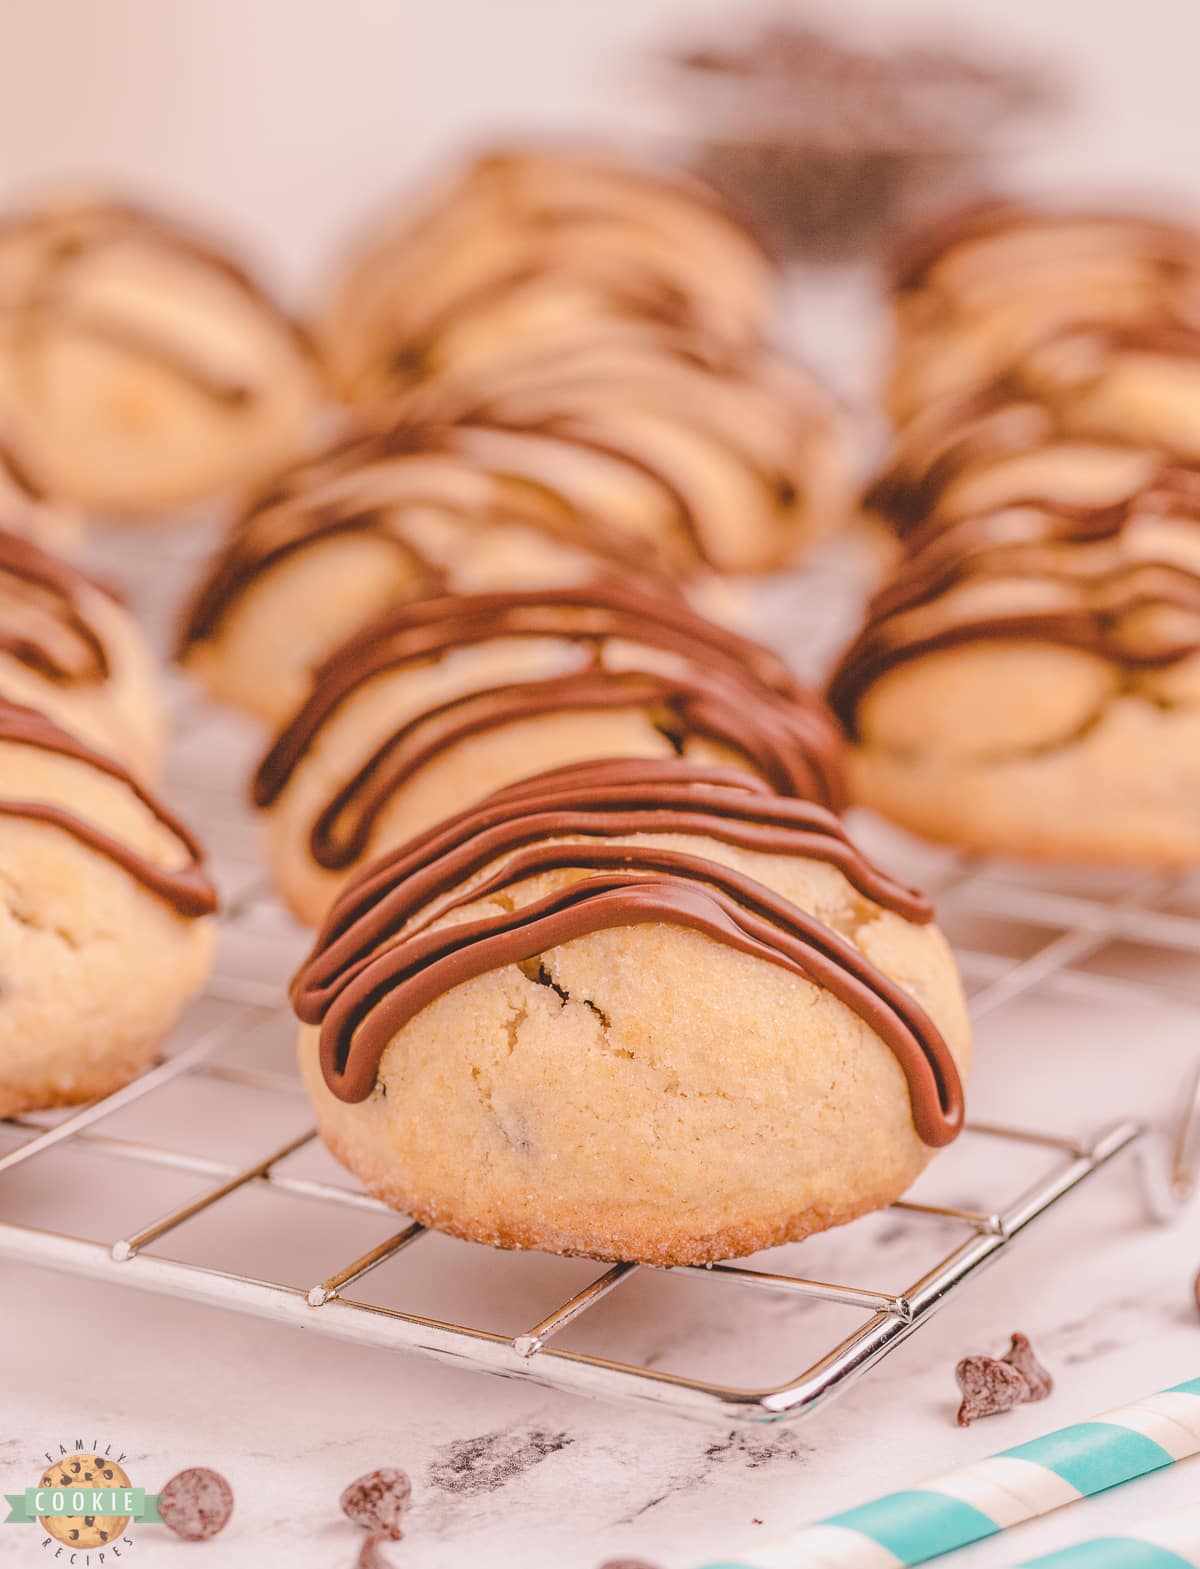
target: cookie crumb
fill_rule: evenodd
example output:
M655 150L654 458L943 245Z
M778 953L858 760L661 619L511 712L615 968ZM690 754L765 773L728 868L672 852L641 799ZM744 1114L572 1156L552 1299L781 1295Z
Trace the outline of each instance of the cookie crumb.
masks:
M1009 1410L1020 1404L1045 1399L1053 1390L1053 1380L1034 1353L1027 1337L1019 1333L1013 1333L1009 1350L1001 1358L979 1355L964 1357L956 1366L956 1378L963 1398L957 1414L958 1426L967 1427L975 1419Z
M411 1500L411 1483L407 1473L397 1468L381 1468L357 1478L341 1493L340 1504L343 1512L351 1520L374 1534L382 1533L395 1541L403 1537L401 1520Z
M160 1495L158 1509L163 1523L177 1535L186 1540L197 1541L212 1538L226 1526L232 1514L234 1499L230 1485L222 1475L208 1468L197 1467L181 1471L166 1483Z

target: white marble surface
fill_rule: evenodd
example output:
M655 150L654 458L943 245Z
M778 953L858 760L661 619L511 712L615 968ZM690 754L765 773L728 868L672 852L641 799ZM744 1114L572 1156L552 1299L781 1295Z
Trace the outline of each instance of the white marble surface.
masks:
M1200 1325L1190 1291L1200 1254L1195 1212L1167 1228L1149 1224L1134 1165L1123 1161L1064 1206L841 1400L798 1427L734 1434L344 1343L202 1307L5 1264L0 1492L34 1482L45 1447L98 1433L127 1452L135 1483L154 1490L178 1467L209 1462L232 1478L241 1505L219 1544L196 1550L143 1530L129 1561L156 1568L200 1561L231 1569L349 1569L359 1542L335 1506L341 1487L361 1470L396 1463L412 1473L415 1499L408 1537L391 1552L396 1566L591 1569L607 1558L634 1555L669 1569L690 1569L819 1517L1200 1372ZM623 50L684 18L742 16L741 0L612 0L591 8L531 0L297 7L272 0L184 8L127 0L85 10L46 0L0 16L0 173L7 188L52 174L115 174L238 223L298 289L308 286L328 242L363 205L441 149L497 123L626 125L634 113L612 71ZM1164 1123L1196 1047L1200 973L1195 946L1166 949L1115 939L1080 961L1079 975L991 1012L981 1024L973 1109L1081 1131L1132 1111ZM971 18L1066 55L1082 82L1078 116L1047 144L1019 155L1017 175L1034 184L1144 185L1194 195L1194 15L1165 0L1102 15L1081 0L1022 5L980 0ZM702 1283L673 1282L663 1307L629 1288L597 1312L597 1337L664 1361L792 1371L829 1320L803 1305L756 1305L738 1341L722 1306ZM532 1259L494 1261L447 1243L434 1264L419 1250L379 1272L377 1289L522 1328L581 1280L586 1267ZM0 1183L0 1213L84 1231L146 1220L175 1200L175 1187L142 1177L122 1190L105 1164L80 1162L68 1188L47 1170ZM314 1233L289 1210L248 1203L234 1224L191 1234L188 1244L209 1258L314 1278L361 1245L353 1226ZM1192 1502L1197 1472L1184 1465L962 1554L964 1565L998 1565ZM1014 1328L1027 1332L1058 1380L1052 1400L961 1431L954 1426L953 1362L966 1351L999 1351ZM1010 917L1019 884L997 878L989 914L946 906L976 992L1054 935L1039 923ZM914 1239L908 1229L869 1221L866 1230L808 1244L791 1262L818 1273L830 1262L875 1285L907 1280ZM863 384L844 345L865 327L857 289L829 281L797 290L799 334L853 391ZM294 1113L277 1105L237 1120L216 1100L176 1110L197 1146L258 1153ZM265 905L221 961L226 973L278 971L293 939ZM951 0L861 4L868 25L914 13L963 15ZM228 875L242 877L250 851L243 825L231 820L217 830ZM0 1528L0 1563L41 1563L37 1540ZM1200 894L1178 891L1157 899L1165 913L1200 916ZM182 797L202 777L201 758L178 759ZM269 1039L262 1050L286 1062L286 1041ZM782 624L785 590L774 591L772 624Z

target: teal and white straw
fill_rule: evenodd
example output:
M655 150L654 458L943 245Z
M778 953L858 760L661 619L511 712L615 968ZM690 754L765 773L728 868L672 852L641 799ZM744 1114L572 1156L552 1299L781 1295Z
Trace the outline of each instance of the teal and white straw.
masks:
M834 1516L783 1539L706 1569L885 1569L920 1564L1077 1501L1200 1453L1200 1382L1198 1378L1088 1421L1071 1426L936 1478L910 1490L895 1493ZM1111 1559L1112 1564L1140 1566L1142 1559ZM1159 1569L1154 1559L1145 1559L1147 1569Z
M1158 1521L1145 1523L1119 1535L1096 1538L1024 1562L1018 1569L1200 1569L1200 1507L1194 1507Z

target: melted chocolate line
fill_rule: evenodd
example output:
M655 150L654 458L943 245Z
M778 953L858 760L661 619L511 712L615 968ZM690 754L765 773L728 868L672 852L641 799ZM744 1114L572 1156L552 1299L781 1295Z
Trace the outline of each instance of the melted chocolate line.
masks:
M1055 213L999 199L973 203L922 229L898 249L891 270L891 288L899 294L914 292L928 285L932 272L959 247L987 240L1023 227L1035 229L1106 225L1145 237L1150 254L1141 255L1144 264L1169 274L1200 268L1200 238L1193 231L1148 216L1090 211Z
M129 321L74 311L65 303L71 273L85 269L100 250L124 246L163 253L169 260L204 266L225 279L284 331L308 361L314 358L314 348L305 329L276 303L249 273L217 249L132 204L111 203L64 213L17 215L0 225L0 241L26 232L36 241L40 232L54 236L65 226L78 225L80 233L63 232L63 241L46 258L29 294L14 308L16 340L26 354L36 348L45 319L63 322L66 328L158 362L214 402L231 410L241 409L258 395L252 386L219 377L183 347Z
M1151 488L1115 505L1097 508L1036 500L1019 502L928 534L925 547L904 560L895 578L870 601L861 630L840 659L830 679L825 697L852 739L858 739L857 713L867 691L894 668L930 654L980 641L1038 642L1081 648L1125 669L1163 669L1200 652L1200 634L1142 651L1125 646L1119 634L1123 620L1143 609L1179 610L1200 619L1200 573L1177 561L1135 556L1099 571L1073 572L1066 564L1074 548L1117 539L1142 518L1166 517L1200 524L1200 474L1168 467ZM1022 577L1075 590L1076 602L1058 609L975 615L926 636L907 635L893 623L930 607L965 581ZM1034 534L1012 539L988 540L987 529L995 517L1025 509L1040 514ZM1077 603L1085 596L1108 598L1099 604Z
M739 848L769 854L791 854L832 864L863 897L919 925L932 921L933 909L922 895L897 883L866 860L846 836L839 819L816 803L775 796L761 781L729 769L703 770L665 762L638 770L632 761L617 760L610 774L598 769L589 783L587 764L535 777L492 797L374 862L337 901L326 918L307 972L305 995L316 1005L363 959L368 929L370 947L397 937L415 913L504 855L510 868L528 848L543 840L570 837L590 839L637 834L701 835ZM575 845L562 850L569 857L583 852ZM308 1014L297 1000L300 1016L315 1022Z
M949 1142L962 1123L962 1087L948 1046L921 1006L845 938L751 877L691 852L621 842L626 833L708 837L768 853L817 859L836 866L865 897L921 921L931 914L921 897L891 882L853 848L836 816L813 804L776 797L752 775L661 760L608 760L594 764L575 764L506 788L371 865L337 900L308 959L292 983L293 1004L302 1020L321 1027L321 1067L332 1094L351 1103L370 1095L384 1051L399 1030L437 997L480 974L539 957L552 948L593 932L649 923L683 926L810 980L840 998L893 1050L908 1082L917 1132L931 1146ZM449 914L546 871L565 867L594 874L514 910L435 927ZM472 887L469 879L490 867L496 869Z
M862 640L851 647L829 683L827 699L852 740L860 739L856 715L867 690L894 668L933 653L978 642L1042 643L1077 648L1097 655L1119 666L1147 669L1162 669L1200 652L1200 638L1185 640L1159 652L1136 654L1117 646L1112 635L1112 613L1078 611L1041 614L1017 614L984 622L961 624L903 644L889 645L884 638ZM1131 600L1120 614L1162 602L1154 596Z
M397 973L393 955L384 955L356 978L330 1007L320 1031L321 1067L330 1090L352 1103L366 1098L374 1086L383 1052L406 1023L447 990L506 965L529 960L556 946L600 931L646 924L665 924L694 930L744 954L774 964L832 993L890 1045L908 1081L914 1121L921 1140L934 1148L951 1142L962 1126L961 1084L944 1042L929 1016L831 930L741 878L728 878L732 894L715 886L696 887L682 877L592 876L519 911L432 932L406 945L408 961Z
M100 587L85 576L25 538L0 529L0 586L5 578L15 581L22 598L28 598L32 607L48 615L79 648L79 660L71 667L57 658L54 649L0 622L0 649L49 681L66 684L100 684L112 674L105 644L80 607L83 591Z
M463 596L417 602L390 613L344 644L316 674L310 697L276 739L256 773L252 796L258 808L270 807L279 797L321 731L351 695L376 676L497 638L523 637L597 644L614 639L673 652L699 669L695 678L593 669L467 694L407 722L358 770L319 821L310 847L320 864L342 864L328 828L348 799L367 791L367 809L371 812L374 775L408 740L420 724L473 705L479 713L440 741L441 748L471 733L541 711L648 704L681 704L688 721L729 742L784 787L839 805L841 793L836 740L820 706L770 651L704 621L680 603L612 583L587 587ZM376 806L414 770L402 764L394 785L381 784Z
M305 502L306 482L318 491L336 477L396 457L426 453L464 464L474 472L495 473L468 452L458 450L452 437L415 429L398 433L399 440L384 447L379 436L343 439L319 460L305 460L287 473L282 484L263 494L236 520L187 607L176 643L176 657L184 657L190 647L216 637L238 598L271 569L294 554L340 534L360 534L391 540L416 561L433 589L446 592L445 570L423 557L411 539L403 535L403 517L428 509L479 527L510 523L598 557L598 573L606 562L636 570L657 581L653 546L620 533L603 520L567 503L552 486L523 475L517 476L521 487L545 495L556 517L535 508L504 510L494 517L486 509L470 510L434 494L411 492L363 508L356 500L315 505ZM293 531L273 544L269 536L285 527ZM674 587L664 576L662 590L670 592Z
M377 819L392 798L426 765L471 737L533 717L587 711L664 707L675 716L679 730L688 737L702 737L733 747L783 794L819 794L822 784L811 768L774 740L763 714L748 709L746 694L733 689L724 695L715 690L716 676L710 672L705 685L633 671L611 673L589 669L565 677L479 691L431 709L396 730L336 794L316 820L310 835L310 850L316 863L330 869L343 869L366 853ZM784 711L776 715L781 731L786 728L788 717ZM344 833L339 834L340 824L349 817Z
M212 914L218 906L215 889L203 871L203 853L188 829L120 764L63 731L39 711L0 699L0 744L10 743L50 752L91 767L123 785L182 846L189 860L177 870L163 868L63 808L44 802L0 799L0 814L54 826L114 863L183 918L194 918Z

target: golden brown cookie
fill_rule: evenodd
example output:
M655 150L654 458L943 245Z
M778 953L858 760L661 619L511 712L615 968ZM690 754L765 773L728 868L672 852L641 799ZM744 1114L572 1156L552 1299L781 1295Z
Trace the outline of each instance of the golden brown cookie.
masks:
M599 340L643 344L675 331L739 348L757 340L774 295L775 273L763 252L706 187L680 176L665 177L604 156L545 149L503 151L481 158L435 192L421 208L384 221L347 260L323 323L323 347L340 393L352 402L378 405L431 380L475 384L498 363L510 365L515 353L568 355Z
M180 627L179 658L214 696L278 725L306 697L313 670L345 639L397 604L446 593L577 584L614 571L649 580L669 562L678 568L687 558L685 534L676 526L676 500L636 465L581 452L572 467L570 444L556 444L489 426L404 426L343 437L282 473L238 518L191 597ZM698 590L708 580L693 556L689 578ZM648 525L663 518L663 554Z
M925 408L979 389L1044 337L1077 321L1109 326L1153 322L1200 327L1200 235L1192 229L1140 215L1028 207L1008 201L977 205L933 226L900 252L891 282L896 333L888 407L901 424Z
M109 589L27 539L0 529L0 697L43 710L69 731L129 765L140 777L153 779L158 773L166 726L165 711L152 656L138 629Z
M265 816L268 857L281 892L299 918L316 923L348 875L374 856L493 789L549 767L590 758L686 756L697 761L737 762L756 771L782 791L837 804L841 791L836 729L821 705L771 652L706 620L677 600L611 580L584 586L427 599L391 613L344 644L318 672L310 697L281 730L255 776L254 800Z
M118 763L78 741L36 711L0 700L0 1116L86 1101L119 1087L147 1065L186 1000L200 987L209 967L215 893L202 868L201 851L185 828Z
M1048 502L1019 504L946 526L907 558L872 602L863 628L832 676L828 696L853 742L850 771L853 798L931 838L1014 855L1181 866L1200 859L1200 495L1193 476L1164 476L1157 486L1113 507L1091 508Z
M42 488L91 510L126 515L157 514L248 483L296 452L314 410L318 387L310 351L297 329L252 279L218 250L157 214L98 198L57 201L11 217L0 232L0 407L22 461Z
M377 1196L434 1228L489 1244L676 1266L746 1254L840 1224L896 1198L959 1128L970 1032L955 966L925 901L866 862L827 808L781 797L753 776L671 760L591 763L528 779L409 842L367 869L338 899L292 992L302 1021L300 1060L325 1142Z

